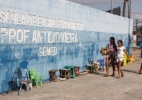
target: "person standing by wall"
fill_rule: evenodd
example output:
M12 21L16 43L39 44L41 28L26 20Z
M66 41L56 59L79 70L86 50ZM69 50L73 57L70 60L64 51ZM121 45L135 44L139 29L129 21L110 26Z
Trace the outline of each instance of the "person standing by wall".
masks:
M108 77L109 75L109 67L110 59L111 61L113 72L111 76L115 77L115 54L117 51L117 47L115 43L115 38L114 37L110 37L110 42L107 46L107 47L109 50L108 55L106 57L106 63L105 61L106 69L106 73L104 77Z
M134 50L139 49L141 49L140 58L141 56L141 63L140 67L139 74L142 74L142 41L139 46L140 47L135 47Z
M142 42L141 43L139 47L141 50L141 55L140 56L142 60ZM142 61L141 62L141 66L140 67L139 74L142 74Z
M118 40L118 45L117 52L117 56L116 57L117 61L118 75L117 77L119 80L120 76L121 73L121 77L124 77L123 70L122 72L121 66L124 59L124 51L126 54L125 46L124 48L122 40Z

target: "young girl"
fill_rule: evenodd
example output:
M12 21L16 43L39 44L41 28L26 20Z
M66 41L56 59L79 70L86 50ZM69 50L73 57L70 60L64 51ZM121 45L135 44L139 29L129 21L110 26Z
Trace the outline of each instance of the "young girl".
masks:
M109 76L109 62L111 60L111 63L112 63L113 73L112 76L115 76L115 65L114 65L114 61L115 59L113 59L113 57L111 57L112 53L114 53L117 52L117 47L115 43L115 38L114 37L110 37L110 40L109 41L111 42L107 46L108 49L109 49L109 52L108 55L106 56L106 63L105 63L106 64L106 73L104 77L108 77ZM114 58L115 58L115 57Z
M117 53L117 58L116 56L117 60L117 64L118 70L118 74L117 78L120 78L120 73L122 78L124 75L121 68L121 65L123 61L124 52L126 52L125 47L124 48L122 40L118 40L118 44Z

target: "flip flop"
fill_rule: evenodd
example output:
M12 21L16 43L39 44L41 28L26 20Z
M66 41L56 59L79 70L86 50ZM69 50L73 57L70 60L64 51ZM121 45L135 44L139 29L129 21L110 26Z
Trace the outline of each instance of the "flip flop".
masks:
M120 79L121 78L117 76L116 79Z
M108 77L110 75L106 75L105 73L104 77Z
M121 74L121 77L124 77L124 74Z
M110 75L113 77L115 77L115 74Z
M139 74L142 74L142 71L139 71Z

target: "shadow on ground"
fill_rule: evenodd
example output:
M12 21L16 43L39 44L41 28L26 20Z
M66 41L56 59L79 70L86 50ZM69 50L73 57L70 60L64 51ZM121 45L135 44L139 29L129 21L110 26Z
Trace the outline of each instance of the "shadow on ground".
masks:
M126 72L138 74L138 71L131 70L123 69L124 72Z
M101 76L102 76L106 75L103 73L96 72L98 73L93 73L93 74Z

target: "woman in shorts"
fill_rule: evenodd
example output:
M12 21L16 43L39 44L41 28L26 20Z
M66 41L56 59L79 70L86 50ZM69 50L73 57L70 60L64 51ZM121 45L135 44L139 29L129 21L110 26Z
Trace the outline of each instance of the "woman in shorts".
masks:
M109 50L108 55L106 57L106 64L105 62L106 68L106 73L104 77L108 77L109 75L109 62L111 59L111 61L113 72L111 76L115 77L115 62L114 64L115 60L115 52L117 52L117 47L115 43L115 38L114 37L110 37L110 42L107 46L107 47ZM114 56L114 57L113 58L113 56Z

